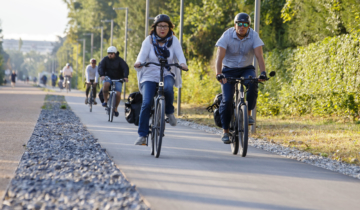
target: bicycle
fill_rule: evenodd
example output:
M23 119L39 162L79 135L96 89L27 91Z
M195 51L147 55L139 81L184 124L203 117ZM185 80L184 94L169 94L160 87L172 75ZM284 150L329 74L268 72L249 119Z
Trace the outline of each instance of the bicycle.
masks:
M160 59L160 64L152 62L144 63L140 64L140 66L147 66L151 64L162 67L160 69L160 79L155 96L154 97L154 102L151 108L150 118L149 123L150 123L149 134L151 134L151 155L154 155L155 158L158 158L160 156L162 141L163 136L164 138L165 122L168 122L168 119L165 119L165 108L164 85L164 68L173 66L185 71L189 71L183 69L178 63L170 64L166 64L167 60L165 59ZM147 139L146 145L148 146L149 135Z
M108 121L112 122L113 120L114 112L114 108L116 105L116 96L115 85L116 82L120 82L122 83L125 81L122 79L112 80L108 77L106 77L106 80L110 80L111 82L111 90L109 95L109 99L107 105L107 107L105 109L107 113L108 117Z
M245 87L245 81L248 81L252 83L261 83L258 78L254 78L250 77L246 79L243 77L238 78L232 77L228 77L226 82L235 83L235 102L233 103L232 114L230 125L230 140L231 150L234 155L238 154L240 147L240 154L242 157L246 157L248 146L248 110L247 105L244 98L245 94L244 85ZM273 71L269 73L270 77L276 76L274 71ZM240 84L240 96L239 91L238 84ZM269 78L264 79L269 81Z
M90 92L90 97L89 97L88 101L90 112L92 112L92 106L94 102L93 89L93 82L90 82L91 86L90 84L90 90L89 94Z
M70 91L71 91L71 87L70 83L71 77L69 76L65 76L65 86L67 93Z

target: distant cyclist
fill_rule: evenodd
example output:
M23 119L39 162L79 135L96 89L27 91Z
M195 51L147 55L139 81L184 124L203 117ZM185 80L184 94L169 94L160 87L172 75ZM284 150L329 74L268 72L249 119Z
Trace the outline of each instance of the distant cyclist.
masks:
M151 108L156 91L157 86L160 80L160 66L150 65L147 67L140 67L140 64L146 62L151 62L160 63L159 59L166 59L169 64L175 63L176 57L183 69L187 69L186 61L179 41L174 34L173 30L174 26L171 21L169 16L162 14L156 16L149 36L144 40L136 62L134 66L138 72L138 80L143 98L140 115L138 133L139 136L134 145L146 145L146 138L149 133L149 121ZM165 113L169 120L170 125L176 126L177 122L174 113L174 108L173 104L174 98L174 93L173 86L181 87L181 75L179 69L175 69L167 68L164 72L164 85L165 107Z
M256 77L255 68L252 63L255 55L259 64L260 70L261 72L260 79L266 79L265 62L264 62L262 46L264 45L257 32L250 28L251 20L250 16L245 13L238 13L234 20L234 27L231 28L225 31L216 44L217 48L216 71L216 78L222 85L222 91L223 95L219 110L223 131L222 141L225 143L230 143L229 134L229 126L231 119L231 114L233 98L235 88L234 84L227 83L226 77L241 77L248 78L249 76ZM254 124L254 119L250 116L251 110L255 109L258 93L258 86L254 83L245 83L248 89L246 98L248 105L249 124Z
M63 75L65 78L64 83L64 87L66 87L67 81L70 81L69 85L70 85L71 88L71 80L72 76L73 70L69 63L68 62L64 68L63 67L62 73L63 71Z
M54 88L56 86L57 76L56 77L55 73L52 73L51 79L52 81L52 87Z
M102 78L103 81L106 75L108 77L112 80L124 79L125 82L128 82L129 67L128 66L124 60L120 57L119 58L119 53L116 48L117 47L111 46L107 49L108 56L105 56L101 61L100 71L99 74ZM114 109L114 113L117 118L119 115L117 108L119 104L121 99L122 83L120 82L116 82L115 85L115 90L117 91L116 98L116 103ZM102 106L105 107L107 106L108 97L109 93L109 89L111 84L111 80L106 80L105 79L103 88L104 98L104 103L102 103Z
M87 66L86 69L85 73L86 77L86 84L87 86L86 91L86 95L85 104L88 104L88 97L90 89L90 86L94 87L93 88L93 92L90 94L93 94L93 102L95 106L97 103L95 99L96 97L96 85L98 82L98 66L96 65L96 61L93 57L91 60L90 58L90 65Z

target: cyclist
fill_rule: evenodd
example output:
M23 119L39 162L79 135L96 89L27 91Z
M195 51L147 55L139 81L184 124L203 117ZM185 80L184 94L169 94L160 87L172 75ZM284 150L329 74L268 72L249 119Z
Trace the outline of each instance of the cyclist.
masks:
M128 82L129 67L128 66L124 60L120 57L119 58L119 53L116 48L117 47L111 46L107 49L108 56L105 56L101 61L99 68L100 69L99 74L104 83L103 87L104 99L104 103L102 103L102 106L105 107L107 106L108 97L109 93L109 89L111 85L111 81L109 80L104 80L105 76L109 77L111 80L124 79L125 82ZM119 115L117 108L119 104L121 99L122 83L120 82L116 82L115 85L115 90L117 91L116 98L116 105L114 108L114 113L117 118Z
M52 87L54 88L56 84L57 76L56 77L55 73L52 73L51 79L52 81Z
M257 32L250 28L251 20L250 16L245 13L238 13L234 20L234 27L231 28L225 31L216 44L217 48L216 71L216 77L222 86L222 93L223 95L219 110L223 131L222 141L226 144L230 143L229 134L229 126L231 119L231 114L234 91L235 88L234 84L227 83L226 77L241 77L248 78L249 76L256 77L255 68L252 63L253 63L254 54L258 61L261 73L260 78L262 82L266 79L265 62L264 62L262 46L264 45ZM248 90L246 98L248 105L249 124L254 124L254 120L250 115L251 110L255 107L258 94L258 86L254 83L245 83Z
M70 81L70 84L69 84L71 88L71 79L73 70L69 63L67 63L65 67L64 67L62 71L63 73L64 78L65 76L64 85L62 86L66 87L67 80L68 81ZM70 91L70 88L69 89Z
M97 103L95 99L96 97L96 85L98 82L98 66L96 65L96 61L93 57L91 60L90 58L90 66L89 64L86 68L85 75L86 73L86 84L87 86L86 91L86 95L85 104L88 104L88 97L90 89L91 84L93 88L93 92L90 94L93 94L93 102L95 106Z
M183 69L187 69L186 61L179 41L174 35L173 28L174 26L170 20L169 16L162 14L155 17L150 34L143 42L141 49L134 66L138 72L138 78L139 88L142 94L143 98L139 121L139 125L138 132L139 136L134 145L146 145L146 137L149 133L149 125L150 111L156 91L156 88L160 80L160 66L150 65L143 69L139 65L144 62L153 62L160 63L158 59L167 59L168 63L174 63L176 57ZM165 110L166 115L169 119L169 125L176 126L177 122L174 114L174 105L173 107L174 95L173 86L181 87L181 77L180 70L176 68L167 68L164 73L164 80Z

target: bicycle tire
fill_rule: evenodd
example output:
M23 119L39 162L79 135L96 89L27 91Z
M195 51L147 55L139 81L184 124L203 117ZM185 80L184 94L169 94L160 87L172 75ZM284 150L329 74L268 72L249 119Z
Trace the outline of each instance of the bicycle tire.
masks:
M111 107L112 97L112 93L110 93L107 107L108 119L109 122L110 120L111 116L110 118L111 114Z
M114 109L116 101L116 94L112 94L111 104L110 115L110 122L113 122L114 113Z
M237 155L239 150L239 143L238 126L238 113L237 113L234 108L234 112L232 116L231 123L233 130L233 132L231 136L231 142L230 147L231 145L231 150L232 154Z
M165 122L165 103L164 99L159 99L157 105L156 103L155 116L155 128L154 147L154 154L155 158L158 158L160 156L162 141L163 136L164 132Z
M154 135L155 137L154 132L154 124L155 126L154 115L156 113L152 113L151 117L150 115L150 120L149 120L151 132L150 133L150 154L153 155L154 155ZM149 143L149 135L148 137L148 145Z
M92 106L93 100L92 91L92 87L90 90L90 95L89 104L90 112L92 112Z
M248 113L247 106L245 105L241 105L241 108L239 108L238 121L238 129L239 143L240 149L239 151L241 156L244 157L247 155L248 143Z

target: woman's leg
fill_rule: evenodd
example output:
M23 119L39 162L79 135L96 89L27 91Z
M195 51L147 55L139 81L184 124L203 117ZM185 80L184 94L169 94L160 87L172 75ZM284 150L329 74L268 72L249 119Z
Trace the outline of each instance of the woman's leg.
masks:
M139 120L139 124L138 133L140 137L144 137L148 135L149 133L149 122L151 107L153 103L153 99L155 95L157 83L148 81L146 82L141 83L141 91L143 99L142 98L142 103Z
M165 114L173 114L174 112L174 108L173 104L174 100L174 92L173 88L175 81L173 77L174 76L166 76L164 79L164 86L165 104Z

